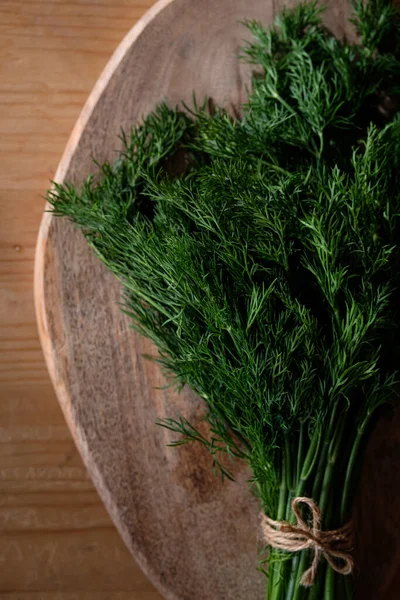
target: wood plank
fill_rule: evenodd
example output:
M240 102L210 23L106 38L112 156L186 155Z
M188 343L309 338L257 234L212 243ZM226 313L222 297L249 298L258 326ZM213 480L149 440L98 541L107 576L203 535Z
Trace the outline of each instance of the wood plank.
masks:
M155 600L161 597L136 565L115 529L88 476L62 415L50 381L37 334L32 291L34 253L37 233L44 206L43 195L54 172L73 125L96 79L121 38L153 1L119 1L105 0L101 2L45 0L23 2L1 0L0 6L0 368L0 600Z
M155 354L154 346L129 330L129 321L119 310L120 286L90 252L82 236L67 222L47 216L42 224L37 257L36 295L39 325L49 368L66 418L98 490L129 548L166 598L177 599L264 598L264 584L254 569L256 562L257 505L248 493L248 473L242 464L236 465L237 484L220 485L210 474L210 459L200 447L183 447L176 453L164 445L173 438L153 427L156 418L180 413L193 421L203 415L204 407L187 389L181 396L163 386L167 383L155 364L142 359L142 353ZM190 102L193 89L200 98L210 94L217 103L236 104L244 99L250 72L234 57L245 35L239 21L250 16L269 22L281 3L262 0L203 0L195 4L186 0L164 0L158 5L164 9L145 22L146 28L132 31L97 84L75 129L58 170L58 179L79 184L92 169L90 159L93 154L100 161L115 157L116 137L121 127L126 129L166 96L173 105L183 99ZM398 414L391 424L390 442L380 432L371 446L359 515L369 515L359 526L359 563L358 597L396 598L397 563L391 547L395 509L382 520L382 506L387 511L387 497L377 492L389 482L377 465L384 463L390 476L398 457ZM331 1L326 20L338 34L350 34L347 24L349 4ZM378 538L386 541L377 553L372 551Z

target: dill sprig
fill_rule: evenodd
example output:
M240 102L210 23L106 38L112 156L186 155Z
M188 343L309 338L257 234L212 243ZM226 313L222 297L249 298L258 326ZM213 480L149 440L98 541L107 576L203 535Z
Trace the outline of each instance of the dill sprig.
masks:
M158 346L160 362L181 386L188 384L208 405L209 439L179 415L160 423L180 435L175 444L198 441L211 451L214 466L222 476L232 477L220 453L248 461L252 470L254 487L268 516L291 520L290 501L303 493L319 501L326 529L341 525L350 515L364 439L377 410L391 399L395 390L399 319L400 227L400 120L397 116L400 75L400 25L398 10L385 0L353 1L354 23L361 39L358 44L336 39L323 25L321 8L313 1L283 11L274 26L267 29L257 22L246 22L255 40L243 49L243 58L258 66L247 102L236 116L210 104L180 110L161 104L127 135L123 133L123 149L116 163L102 165L98 182L90 176L79 189L67 184L56 184L47 196L56 215L68 216L79 226L97 255L123 283L125 311L132 317L134 327ZM271 599L351 598L350 586L323 564L311 592L297 586L308 556L289 557L273 550L270 557L268 591Z

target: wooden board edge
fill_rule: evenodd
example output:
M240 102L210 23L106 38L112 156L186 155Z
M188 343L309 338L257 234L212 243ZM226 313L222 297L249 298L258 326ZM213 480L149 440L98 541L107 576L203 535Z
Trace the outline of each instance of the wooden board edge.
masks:
M175 0L158 0L136 23L125 36L112 55L93 88L75 124L57 168L54 179L55 183L63 183L73 155L77 148L94 109L100 99L103 92L126 54L150 22L165 8ZM51 207L47 201L44 207L44 213L39 228L35 251L33 285L35 313L39 336L47 367L57 393L60 383L55 380L55 372L53 360L51 342L48 333L44 287L45 265L48 239L52 221L54 217L50 211ZM65 404L65 389L60 395L59 400L63 407Z
M57 376L54 357L54 348L49 332L46 304L45 283L46 262L48 255L48 248L49 236L54 217L51 212L51 205L47 201L44 206L44 213L39 228L35 250L33 284L34 307L39 338L46 364L56 396L73 439L85 465L87 467L89 453L78 433L72 411L71 403L67 388ZM146 11L125 36L112 55L95 84L74 126L57 168L54 178L54 182L63 183L72 159L95 107L100 99L103 92L128 51L145 29L168 5L172 4L176 0L158 0L151 8ZM128 533L124 525L119 519L112 497L103 481L102 475L92 461L90 464L91 476L106 508L124 542L134 557L138 565L156 588L166 600L181 600L165 586L158 573L152 566Z

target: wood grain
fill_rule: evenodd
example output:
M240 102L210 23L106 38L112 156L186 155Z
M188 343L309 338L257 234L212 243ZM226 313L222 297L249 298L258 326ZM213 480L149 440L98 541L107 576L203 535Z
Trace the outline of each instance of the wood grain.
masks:
M197 448L181 449L179 453L166 448L167 434L154 428L154 419L179 411L193 419L202 414L203 407L188 391L180 396L161 388L165 382L155 365L141 359L142 352L155 353L151 344L129 331L126 319L118 311L119 288L114 280L89 253L83 239L68 223L55 221L49 215L44 220L39 240L37 274L38 316L46 357L65 415L91 474L125 541L166 598L263 598L263 582L252 568L255 562L257 507L248 495L246 481L248 474L241 466L236 467L239 484L220 485L210 474L206 456ZM271 20L275 7L264 1L211 2L203 0L195 5L186 0L162 1L140 26L130 33L98 83L76 127L56 176L79 183L90 169L90 155L102 160L114 157L116 134L122 126L126 128L166 95L173 102L190 98L193 89L200 98L208 92L217 102L236 103L243 100L248 73L233 57L244 33L237 22L245 16ZM359 586L360 594L374 590L373 598L391 598L396 562L383 550L379 571L372 578L367 576L368 588ZM331 3L328 19L341 34L345 32L345 11L342 3ZM364 543L360 550L361 570L372 558ZM369 464L378 459L383 437L376 440ZM374 494L368 493L359 514L373 506ZM376 538L370 535L368 547L369 552ZM395 443L389 446L391 457L396 449ZM393 427L395 441L398 428Z
M164 387L165 381L155 364L142 359L142 354L156 352L149 343L130 331L127 319L118 311L119 286L89 252L81 236L68 223L45 216L38 241L36 283L37 315L45 354L61 406L90 473L125 542L166 598L183 600L264 598L264 582L254 569L256 562L257 505L248 493L248 473L242 465L236 465L237 484L220 484L210 473L209 457L198 448L167 449L168 434L154 427L154 419L179 412L195 420L205 408L188 390L179 396ZM217 103L236 104L244 99L249 72L234 56L245 35L239 21L248 16L270 21L281 3L263 0L199 0L162 0L126 38L96 85L75 128L57 173L57 179L80 183L91 167L92 154L100 161L115 157L116 136L121 126L127 128L166 96L174 103L182 99L190 100L193 89L200 98L209 93ZM394 495L400 488L395 478L399 447L399 415L381 425L370 447L359 508L359 598L397 599L398 563L397 541L399 528ZM346 34L347 3L331 1L326 20L338 34Z
M137 566L117 533L86 472L57 402L44 360L37 332L32 293L34 250L44 204L43 195L54 172L71 130L92 87L113 51L124 35L151 4L153 0L104 0L93 2L86 0L0 0L0 378L0 600L157 600L161 597Z

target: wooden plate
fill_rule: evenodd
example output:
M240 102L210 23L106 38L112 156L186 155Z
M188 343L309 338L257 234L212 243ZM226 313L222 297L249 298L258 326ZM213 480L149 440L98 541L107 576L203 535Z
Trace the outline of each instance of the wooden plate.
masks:
M236 483L222 483L212 474L210 456L197 445L175 449L167 447L169 433L155 425L156 418L182 414L195 421L204 413L203 403L188 390L179 395L164 387L165 381L156 364L142 358L142 353L155 354L154 346L130 330L128 319L119 311L120 285L91 254L81 234L66 220L54 219L48 212L43 219L37 245L35 292L38 325L46 360L64 414L91 476L120 533L140 565L167 600L260 600L265 597L265 580L256 570L258 514L257 503L248 491L249 472L243 464L235 465ZM199 100L208 94L216 103L237 105L245 99L250 69L238 61L237 53L248 33L239 21L250 17L269 23L282 4L276 0L160 0L129 33L113 56L91 94L74 129L57 172L56 180L79 184L93 168L92 156L101 161L115 158L120 128L128 129L165 97L173 105L183 100L190 103L193 90ZM397 598L396 584L399 520L395 491L400 489L393 459L399 444L398 419L387 424L370 452L370 466L359 511L368 526L363 529L360 568L363 574L360 590L369 589L364 598ZM339 35L347 32L348 3L330 0L326 20ZM383 505L386 513L380 520ZM376 491L384 487L383 496Z

